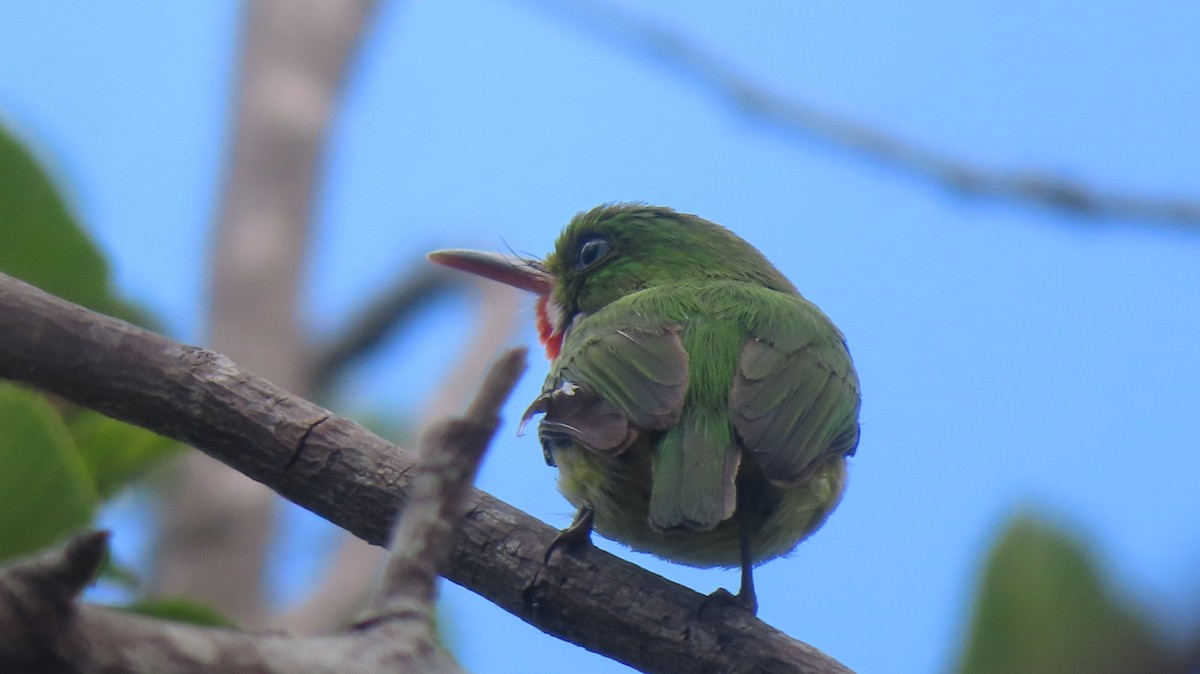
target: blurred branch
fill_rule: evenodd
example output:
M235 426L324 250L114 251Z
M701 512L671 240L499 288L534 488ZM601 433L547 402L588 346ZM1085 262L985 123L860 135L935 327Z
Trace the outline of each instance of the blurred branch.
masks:
M403 324L429 302L446 292L466 285L461 274L455 274L445 269L422 262L412 266L420 271L396 280L375 297L356 317L352 318L343 332L313 354L309 378L311 385L309 389L319 398L328 390L336 379L352 362L375 349L399 326Z
M0 667L30 671L61 670L81 672L118 671L131 674L212 671L231 672L388 672L455 673L463 671L439 643L433 623L437 573L446 565L467 494L481 458L499 423L498 411L525 369L525 351L514 349L496 363L464 418L447 420L434 426L424 440L409 494L412 499L395 528L382 587L369 611L344 634L324 637L294 638L279 634L253 634L168 623L74 603L96 573L107 550L107 534L95 532L79 535L64 547L0 569Z
M1180 658L1180 666L1177 672L1173 672L1169 674L1195 674L1200 671L1200 637L1195 637L1185 650Z
M306 391L308 346L296 314L312 219L312 204L326 132L355 47L374 0L254 0L246 4L244 36L230 147L230 161L215 233L211 283L211 345L247 363L290 391ZM267 613L260 584L274 511L270 492L197 453L183 456L170 499L163 500L164 519L155 562L154 585L160 593L203 598L240 623L263 624Z
M317 583L298 606L271 616L270 627L294 634L316 634L347 623L354 613L362 608L370 598L370 584L377 574L383 559L382 549L339 530L335 543L336 547L325 574L315 579Z
M590 0L522 0L548 13L564 17L604 40L618 44L668 68L706 90L742 114L796 140L821 143L968 197L1011 202L1084 218L1133 220L1200 233L1200 200L1152 196L1103 189L1044 171L1004 171L989 169L947 153L900 137L892 132L824 110L804 100L783 95L758 82L680 32L612 4Z
M230 161L212 255L211 340L215 347L253 366L289 390L306 391L306 358L308 354L296 315L312 217L312 208L326 134L349 63L374 0L255 0L247 4L244 43L233 124Z
M420 411L419 418L426 420L440 419L456 413L471 389L477 385L479 374L483 372L488 362L514 331L521 304L527 297L525 292L478 277L455 274L466 286L477 294L477 306L470 332L471 341L460 350L461 356L453 366L449 368L440 386L433 390Z
M76 601L79 588L72 594L48 592L58 576L93 574L105 552L105 535L94 532L73 538L65 548L52 551L31 562L17 562L0 570L0 669L18 673L67 672L82 674L198 674L205 671L232 674L292 674L338 672L391 674L398 671L422 674L456 674L463 672L451 656L431 638L427 616L418 612L389 615L374 623L338 634L315 637L294 637L275 632L254 633L222 628L213 628L170 622ZM90 558L85 560L76 552L83 547Z
M15 279L0 275L0 377L23 381L109 415L185 441L369 542L382 544L401 504L412 495L414 463L411 455L358 426L245 371L225 357L197 347L183 345L49 295ZM558 531L485 493L472 489L466 497L467 513L460 526L446 576L542 630L647 672L845 672L849 670L814 648L794 640L735 607L698 616L703 596L593 547L542 562Z

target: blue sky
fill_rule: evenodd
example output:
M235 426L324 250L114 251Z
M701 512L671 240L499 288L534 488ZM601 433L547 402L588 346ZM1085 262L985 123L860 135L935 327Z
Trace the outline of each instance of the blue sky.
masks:
M1168 630L1200 623L1200 488L1200 354L1200 237L1129 222L1091 222L1019 206L973 202L818 145L795 142L745 119L662 66L644 61L525 3L499 0L383 3L355 69L331 142L305 301L315 333L328 333L379 285L434 247L464 246L544 252L573 212L610 200L639 200L668 205L721 222L761 248L846 333L863 382L862 440L842 507L794 556L759 568L760 617L862 672L932 672L951 667L963 635L981 557L1000 526L1021 509L1034 509L1073 529L1101 553L1122 594L1149 605ZM1106 187L1200 198L1199 6L1189 2L1043 4L1029 0L999 3L623 3L676 27L773 88L995 167L1047 169ZM113 261L119 288L163 316L172 336L202 343L208 230L219 184L240 17L233 2L52 2L15 4L0 24L0 118L29 141L61 180L78 212ZM541 634L460 589L446 586L465 664L478 672L623 671L623 667ZM433 310L421 328L354 374L346 409L403 409L420 395L408 382L428 380L463 341L455 322L462 303ZM515 438L513 422L541 384L541 362L520 386L479 486L559 527L571 516L532 437ZM700 592L736 584L735 573L684 568L608 547ZM309 580L323 536L297 544L309 563L283 567L277 581L284 597ZM132 523L116 539L137 539ZM532 342L528 327L512 341Z

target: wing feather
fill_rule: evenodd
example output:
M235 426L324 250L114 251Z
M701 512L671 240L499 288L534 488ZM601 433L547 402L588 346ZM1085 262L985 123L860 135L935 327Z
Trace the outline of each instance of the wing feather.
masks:
M669 325L655 328L640 328L626 327L602 333L585 343L562 367L566 380L584 382L625 416L633 426L641 430L662 430L678 422L687 390L688 378L688 357L680 339L679 326Z
M782 485L798 484L829 457L852 455L857 445L859 396L856 375L840 334L826 319L823 331L799 339L794 332L783 339L773 339L772 333L783 329L758 329L744 344L735 374L729 401L733 424L742 445L771 482ZM797 297L790 310L805 315L790 324L805 326L820 325L813 318L816 308Z
M583 335L579 347L566 350L547 379L543 393L524 414L523 423L536 413L545 414L539 426L539 435L545 447L571 441L591 451L615 455L623 451L644 431L664 430L679 421L688 382L688 360L680 339L678 326L660 326L656 328L633 327L605 330L593 330L593 334Z
M713 410L692 410L680 423L665 434L654 455L652 464L653 482L649 516L650 525L658 530L678 529L709 530L733 514L736 503L735 482L742 454L737 447L727 420Z

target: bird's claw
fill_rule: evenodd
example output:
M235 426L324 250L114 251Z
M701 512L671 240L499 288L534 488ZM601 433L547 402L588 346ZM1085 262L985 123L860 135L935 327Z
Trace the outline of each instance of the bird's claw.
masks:
M740 592L736 595L723 588L718 588L703 600L697 612L698 616L703 618L706 612L712 609L719 610L723 607L733 607L747 612L755 616L757 612L757 604L756 595Z
M576 552L591 545L591 534L594 523L594 510L589 506L583 506L578 510L572 523L569 527L561 531L545 552L543 563L548 564L553 554L557 550L562 549L567 552Z

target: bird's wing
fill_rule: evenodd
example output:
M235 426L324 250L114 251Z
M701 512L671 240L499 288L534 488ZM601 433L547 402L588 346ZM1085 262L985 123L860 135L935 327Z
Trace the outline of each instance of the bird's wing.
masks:
M815 306L798 296L781 294L764 320L751 329L750 337L744 344L734 376L729 402L733 425L743 446L769 481L781 485L793 485L802 481L828 457L853 455L859 438L858 411L860 403L857 377L840 332Z
M680 328L676 325L647 326L603 324L597 327L584 326L582 333L573 336L549 376L543 393L526 412L526 419L536 413L545 413L538 430L543 441L569 440L598 453L618 453L630 445L640 432L667 429L679 420L688 382L688 360L680 339Z
M580 322L569 337L542 394L527 414L545 413L538 430L548 457L557 442L569 441L595 452L617 455L645 433L656 433L651 458L652 478L649 523L659 530L681 528L708 530L732 514L735 501L734 481L741 455L727 417L724 392L728 390L728 373L718 400L685 408L694 369L685 342L712 356L699 345L708 342L711 330L697 325L696 315L701 312L688 288L660 288L639 292ZM701 379L711 376L711 368L699 368ZM731 323L734 341L741 330ZM707 380L705 389L717 390Z

